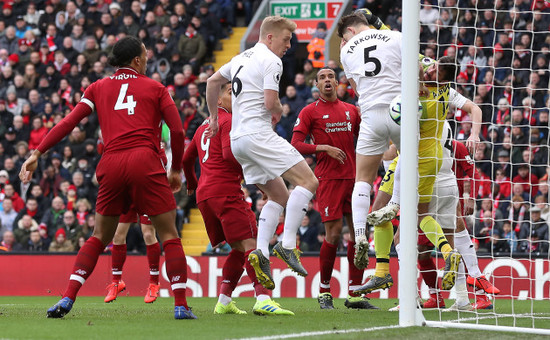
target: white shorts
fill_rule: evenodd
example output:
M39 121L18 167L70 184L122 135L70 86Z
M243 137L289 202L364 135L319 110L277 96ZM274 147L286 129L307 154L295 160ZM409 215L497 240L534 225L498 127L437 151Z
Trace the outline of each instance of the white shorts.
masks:
M271 180L281 176L286 171L304 159L302 155L286 140L278 135L273 131L269 131L265 133L259 133L241 136L235 139L231 139L231 149L236 159L241 165L243 169L244 178L247 184L264 184Z
M443 229L456 229L456 210L459 199L458 198L459 194L457 186L448 186L440 187L434 186L433 191L432 198L429 204L429 212L434 215L434 217Z
M366 113L362 113L361 116L362 120L360 124L360 130L356 148L356 153L367 156L383 154L389 148L390 140L400 149L400 126L392 120L389 114L389 105L387 108L370 110Z

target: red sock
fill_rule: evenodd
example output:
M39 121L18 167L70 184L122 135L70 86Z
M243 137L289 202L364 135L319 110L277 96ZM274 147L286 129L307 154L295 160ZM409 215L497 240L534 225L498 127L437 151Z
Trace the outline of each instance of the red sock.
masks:
M113 245L111 253L112 253L111 259L112 261L112 283L118 283L121 279L123 266L125 262L127 254L127 244L117 245Z
M437 289L437 270L432 258L427 259L418 260L419 268L423 279L427 286L431 289Z
M231 297L232 293L237 285L244 270L243 266L245 261L244 253L235 249L232 249L229 254L226 260L222 270L222 281L220 290L220 294L227 295L225 296Z
M248 276L252 282L255 292L256 297L260 295L270 295L269 291L258 282L255 272L253 268L250 264L248 260L245 260L245 268ZM244 259L248 259L249 254L255 249L252 249L247 251L244 255Z
M325 239L322 244L320 251L319 262L320 260L320 293L330 293L330 283L334 266L337 249L337 246L329 243Z
M157 242L153 244L146 246L147 255L150 273L150 283L158 285L159 283L159 269L160 255L161 251L160 248L160 244Z
M167 274L175 299L175 306L183 306L188 309L186 298L187 265L185 256L180 239L176 238L174 239L168 240L163 243L163 247L165 252Z
M348 264L349 276L349 283L348 294L351 296L357 296L361 295L353 292L355 288L354 286L361 286L362 283L364 270L357 268L354 264L355 246L355 242L348 242L347 253Z
M105 246L98 238L91 236L86 242L80 250L77 255L68 286L63 296L64 297L68 297L74 301L80 288L93 271L98 259L100 253L104 250Z

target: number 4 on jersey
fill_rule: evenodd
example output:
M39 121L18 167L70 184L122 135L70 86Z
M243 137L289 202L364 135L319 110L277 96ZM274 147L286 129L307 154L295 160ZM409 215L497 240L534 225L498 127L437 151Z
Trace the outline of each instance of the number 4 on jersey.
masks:
M122 110L127 109L128 113L128 115L133 115L134 113L134 109L138 103L133 99L133 95L130 95L126 96L126 95L128 88L129 83L124 83L126 84L122 84L120 90L117 101L114 108L116 110Z

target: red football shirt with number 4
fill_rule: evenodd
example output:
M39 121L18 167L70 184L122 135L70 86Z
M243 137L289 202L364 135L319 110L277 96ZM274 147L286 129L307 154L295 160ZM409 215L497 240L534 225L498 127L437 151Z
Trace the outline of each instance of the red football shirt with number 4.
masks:
M102 131L105 148L104 153L140 147L149 147L159 153L161 127L162 113L166 107L174 103L166 88L161 84L137 73L134 69L122 67L114 75L91 84L85 91L83 101L88 100L95 106Z

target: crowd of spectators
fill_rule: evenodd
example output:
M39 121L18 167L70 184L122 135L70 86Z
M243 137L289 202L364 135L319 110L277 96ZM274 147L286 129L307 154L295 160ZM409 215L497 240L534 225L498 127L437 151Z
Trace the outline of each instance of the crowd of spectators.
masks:
M205 96L206 81L215 69L208 64L221 39L230 35L239 15L248 25L260 0L199 0L118 1L58 0L38 1L7 0L2 3L0 20L0 249L28 251L75 251L91 233L95 224L94 209L97 184L94 175L102 147L97 118L94 114L83 120L72 133L43 158L33 182L24 186L16 176L23 161L50 129L74 107L89 84L115 72L107 62L107 57L117 39L128 34L138 36L146 45L149 59L147 75L167 86L179 109L188 141L207 115ZM550 35L550 6L547 1L513 0L482 1L468 0L425 0L421 8L421 52L430 57L453 56L460 67L456 80L456 89L481 107L483 112L482 142L473 158L480 177L469 193L478 201L474 217L468 220L468 227L480 250L502 252L548 252L548 185L550 169L548 165L548 127ZM283 58L284 72L280 90L283 115L275 130L290 141L295 121L302 108L319 97L319 90L314 86L319 60L301 59L295 55L297 39L293 36L293 47ZM302 250L317 252L324 236L324 229L313 201L296 237ZM401 30L401 1L383 0L358 1L354 4L368 7L393 29ZM471 118L459 110L451 109L449 114L456 140L467 140L471 130ZM340 84L337 89L338 98L356 105L357 99L337 60L329 60L326 65L335 70ZM179 226L193 202L183 192L177 195ZM246 192L254 211L259 212L264 202L254 187L248 187ZM345 250L349 236L349 231L343 235L339 250ZM324 23L317 26L321 38L327 28ZM309 164L315 167L315 155L305 156Z

